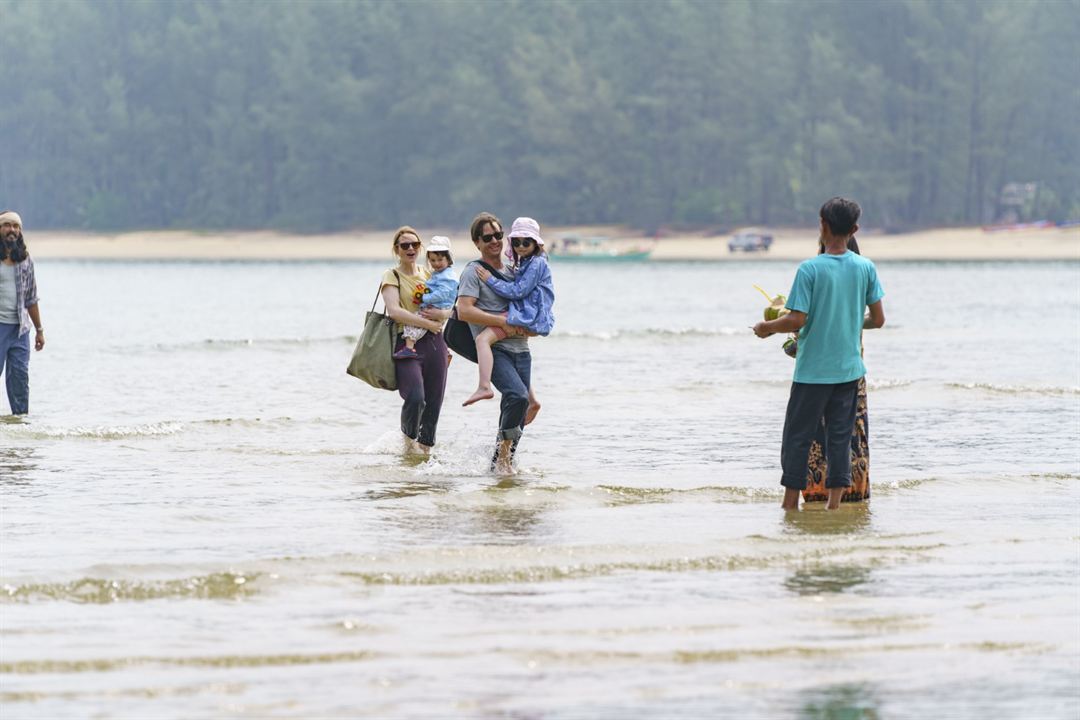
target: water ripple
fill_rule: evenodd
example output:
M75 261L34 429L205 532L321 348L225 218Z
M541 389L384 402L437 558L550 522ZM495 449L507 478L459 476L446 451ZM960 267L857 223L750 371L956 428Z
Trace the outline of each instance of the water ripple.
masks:
M99 672L120 670L136 666L158 665L163 666L223 668L290 666L364 661L377 657L375 653L367 651L348 651L342 652L303 654L210 656L206 657L153 657L97 658L70 660L60 660L50 659L17 661L0 663L0 674L25 674Z
M242 574L227 572L174 580L148 581L115 580L96 578L85 578L65 583L37 583L14 586L6 584L0 587L0 602L30 602L43 599L88 604L105 604L123 601L140 601L170 598L225 599L233 600L251 596L255 591L251 583L258 578L258 574Z

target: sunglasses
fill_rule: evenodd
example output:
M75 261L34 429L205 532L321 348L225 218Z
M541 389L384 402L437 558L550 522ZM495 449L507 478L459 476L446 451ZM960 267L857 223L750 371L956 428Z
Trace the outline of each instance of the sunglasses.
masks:
M501 241L504 236L504 232L500 231L492 234L484 234L481 238L483 242L488 243L496 240Z
M511 238L511 245L515 248L523 247L526 248L532 245L535 241L531 238Z
M405 251L412 249L421 247L421 242L418 241L414 242L398 242L397 247Z

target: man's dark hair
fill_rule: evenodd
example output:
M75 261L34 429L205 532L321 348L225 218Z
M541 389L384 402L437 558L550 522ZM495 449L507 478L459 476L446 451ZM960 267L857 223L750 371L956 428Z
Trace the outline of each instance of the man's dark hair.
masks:
M502 225L498 218L493 214L488 212L481 212L472 220L470 231L471 238L474 243L478 243L481 239L482 233L482 229L486 224L491 223L495 225L501 230Z
M820 218L826 222L833 236L841 236L850 234L855 227L861 214L861 208L856 202L840 197L834 197L824 203L820 210Z
M17 263L24 261L29 255L21 228L18 236L14 242L9 242L4 238L0 238L0 260L9 259ZM0 212L2 214L10 211L5 210Z

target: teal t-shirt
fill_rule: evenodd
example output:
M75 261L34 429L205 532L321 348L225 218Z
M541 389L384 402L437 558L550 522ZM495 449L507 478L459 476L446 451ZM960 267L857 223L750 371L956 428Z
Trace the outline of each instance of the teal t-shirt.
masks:
M866 372L861 355L860 341L865 308L883 298L884 292L879 282L875 266L870 260L850 251L840 255L821 254L803 262L799 267L786 303L787 309L806 313L807 319L799 334L794 381L809 384L834 384L848 382L862 377Z

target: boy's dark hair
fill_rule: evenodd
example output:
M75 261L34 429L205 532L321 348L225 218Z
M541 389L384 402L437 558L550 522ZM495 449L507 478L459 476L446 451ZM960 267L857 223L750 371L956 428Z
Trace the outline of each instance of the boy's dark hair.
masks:
M856 238L853 234L848 240L846 245L847 249L857 254L861 254L861 252ZM818 254L824 254L825 250L825 246L819 242L819 249Z
M443 257L448 260L448 268L454 264L452 257L448 251L430 250L432 251L428 251L428 255L434 254L438 256Z
M839 197L834 197L824 203L820 210L820 218L825 221L833 236L841 236L850 234L856 225L861 214L861 207L854 201Z

